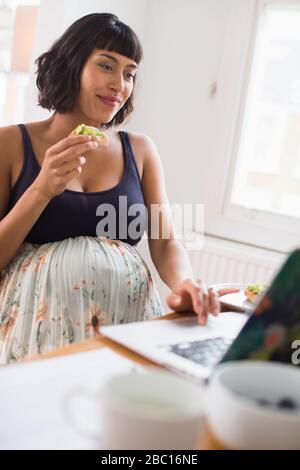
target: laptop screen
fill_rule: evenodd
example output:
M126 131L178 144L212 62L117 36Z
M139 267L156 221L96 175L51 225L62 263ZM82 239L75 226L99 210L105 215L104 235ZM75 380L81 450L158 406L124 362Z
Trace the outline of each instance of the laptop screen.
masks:
M293 252L288 258L274 279L270 287L237 337L227 351L221 362L247 359L252 360L262 360L275 361L299 365L300 363L300 249Z

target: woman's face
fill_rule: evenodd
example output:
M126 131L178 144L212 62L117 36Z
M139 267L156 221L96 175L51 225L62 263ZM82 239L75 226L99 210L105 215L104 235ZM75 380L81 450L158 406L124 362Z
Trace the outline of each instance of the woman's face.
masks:
M83 68L81 76L81 87L76 109L86 117L86 121L97 123L109 123L117 113L124 105L131 94L133 89L133 78L137 69L137 64L127 57L108 50L95 49L91 54Z

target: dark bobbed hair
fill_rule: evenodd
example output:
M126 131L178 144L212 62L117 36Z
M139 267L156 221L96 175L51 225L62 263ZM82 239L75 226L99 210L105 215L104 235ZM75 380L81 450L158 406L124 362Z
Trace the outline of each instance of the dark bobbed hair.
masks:
M120 21L116 15L109 13L93 13L85 16L74 22L52 46L49 50L36 59L37 71L38 103L43 108L60 113L69 112L73 110L80 92L80 82L81 72L88 58L95 49L104 49L124 55L139 64L142 59L143 53L142 46L138 37L130 27ZM109 123L103 124L107 128L120 124L133 112L133 89L131 95L123 106ZM135 86L136 74L132 80Z

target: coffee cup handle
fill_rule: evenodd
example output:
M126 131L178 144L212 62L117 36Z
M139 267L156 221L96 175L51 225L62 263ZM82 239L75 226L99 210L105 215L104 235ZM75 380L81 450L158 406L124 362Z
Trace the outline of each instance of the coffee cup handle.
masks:
M65 395L62 408L64 417L67 423L75 430L84 437L87 438L98 441L102 439L102 430L100 426L94 428L95 430L91 431L86 429L82 429L78 417L78 412L76 416L76 402L80 399L84 398L87 402L94 402L95 412L96 414L99 408L99 398L101 401L101 392L93 393L89 391L84 387L79 386L74 389L70 390L67 395Z

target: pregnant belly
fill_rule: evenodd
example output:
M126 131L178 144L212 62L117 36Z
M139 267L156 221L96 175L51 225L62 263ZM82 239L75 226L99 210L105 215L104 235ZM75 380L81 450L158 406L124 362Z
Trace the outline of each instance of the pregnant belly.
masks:
M32 356L58 348L68 344L88 338L98 332L101 325L125 323L150 319L163 314L163 310L149 271L136 249L128 244L122 242L93 237L80 236L42 245L23 244L15 257L3 272L0 278L0 347L0 363L9 363L25 356Z
M142 310L152 286L152 279L148 269L136 249L128 244L118 241L113 241L102 238L82 236L74 238L69 238L62 241L40 245L24 244L18 254L8 268L3 282L16 285L22 284L22 289L19 293L23 296L31 297L30 304L35 300L35 304L40 311L52 304L52 310L60 312L67 308L70 315L79 310L89 311L89 316L97 316L100 322L102 316L103 323L117 323L130 321L130 312ZM108 311L110 319L105 322Z

